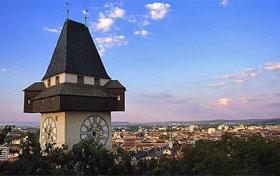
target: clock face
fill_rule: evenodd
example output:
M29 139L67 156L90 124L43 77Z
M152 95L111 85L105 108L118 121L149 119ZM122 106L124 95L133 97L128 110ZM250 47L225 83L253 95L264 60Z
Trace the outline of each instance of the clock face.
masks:
M44 146L48 143L49 144L56 143L57 137L57 130L55 122L52 117L47 117L44 121L42 125L41 134L41 140L42 146Z
M109 136L109 127L105 119L99 116L95 115L94 115L85 119L82 124L80 130L80 138L83 139L94 139L100 146L100 144L104 145L107 143Z

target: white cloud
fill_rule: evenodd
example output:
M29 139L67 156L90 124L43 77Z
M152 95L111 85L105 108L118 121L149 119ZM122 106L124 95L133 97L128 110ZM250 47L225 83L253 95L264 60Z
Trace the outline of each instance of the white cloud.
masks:
M126 45L129 42L125 40L125 36L123 35L113 35L115 36L111 36L100 38L96 38L96 40L98 44L98 46L100 49L99 51L100 55L103 55L106 50L106 48L110 48L118 46Z
M131 17L127 19L128 21L128 22L132 23L136 23L137 21L137 19L133 17Z
M268 70L273 70L280 71L280 62L275 62L277 63L266 63L265 66L266 64L265 69Z
M106 15L110 18L123 18L126 12L124 9L123 9L119 7L123 6L123 3L106 3L104 6L104 8L108 9L105 12Z
M141 27L146 26L152 24L146 19L144 20L140 23L138 25Z
M118 7L112 7L112 9L110 9L108 17L109 16L111 18L122 18L125 14L126 11L125 10Z
M19 75L24 77L27 78L28 76L28 74L18 71L14 70L7 70L6 68L2 68L1 70L0 68L0 72L5 72L11 74Z
M209 84L208 87L218 87L223 86L227 83L223 82L219 82L221 83Z
M60 30L55 28L53 28L43 27L43 30L46 31L56 33L60 33Z
M104 8L106 8L105 12L100 12L99 15L98 22L96 22L92 23L92 27L96 30L105 32L110 31L112 26L114 25L115 21L115 19L119 18L123 18L125 14L126 11L123 9L119 7L115 7L113 3L108 3L104 5Z
M152 4L147 4L145 7L150 10L149 14L152 19L157 20L164 18L164 17L167 13L170 7L171 6L167 3L160 3L156 2Z
M97 46L100 48L98 51L101 57L102 56L103 56L105 52L105 47L101 44Z
M92 23L92 25L96 30L105 32L109 31L114 23L114 22L115 21L110 18L105 17L105 15L101 12L100 11L99 16L98 23Z
M225 7L227 6L229 1L228 0L224 0L219 3L219 4Z
M135 31L134 34L137 35L145 36L149 34L149 32L145 30L141 30L139 31Z

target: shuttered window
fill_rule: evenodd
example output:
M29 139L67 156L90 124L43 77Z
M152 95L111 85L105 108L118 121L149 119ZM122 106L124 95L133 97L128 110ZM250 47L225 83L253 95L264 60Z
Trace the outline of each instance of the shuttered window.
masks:
M59 84L60 84L60 80L59 76L56 76L55 81L56 81L56 85Z
M94 78L94 85L100 86L100 78Z
M78 75L77 78L77 83L84 84L84 76L82 76Z
M48 87L52 86L51 85L51 81L52 80L48 79Z

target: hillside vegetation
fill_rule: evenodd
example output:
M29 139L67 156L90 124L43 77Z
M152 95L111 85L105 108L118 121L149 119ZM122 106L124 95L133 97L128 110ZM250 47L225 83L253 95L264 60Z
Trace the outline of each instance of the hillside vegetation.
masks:
M115 154L98 145L92 141L84 140L75 145L70 150L65 146L62 148L54 148L49 144L43 151L38 141L34 134L29 133L27 141L20 147L22 151L12 151L19 152L19 159L13 162L7 161L0 163L0 169L1 175L280 175L280 139L269 139L258 136L252 136L247 138L243 137L236 137L231 134L227 133L223 135L220 141L198 141L194 147L187 147L183 149L183 159L171 160L167 158L139 161L136 165L132 165L132 160L134 155L133 151L128 153L119 148ZM8 125L2 132L0 136L0 142L3 142L6 135L11 129Z

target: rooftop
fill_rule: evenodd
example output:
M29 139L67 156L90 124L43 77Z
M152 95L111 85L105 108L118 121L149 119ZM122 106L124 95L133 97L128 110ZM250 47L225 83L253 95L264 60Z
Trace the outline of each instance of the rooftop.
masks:
M95 77L100 78L110 79L101 60L100 56L97 50L90 33L88 29L84 24L73 21L74 20L67 19L64 24L63 28L60 35L50 63L48 67L47 71L43 79L44 80L48 78L63 72L68 73L76 74Z

